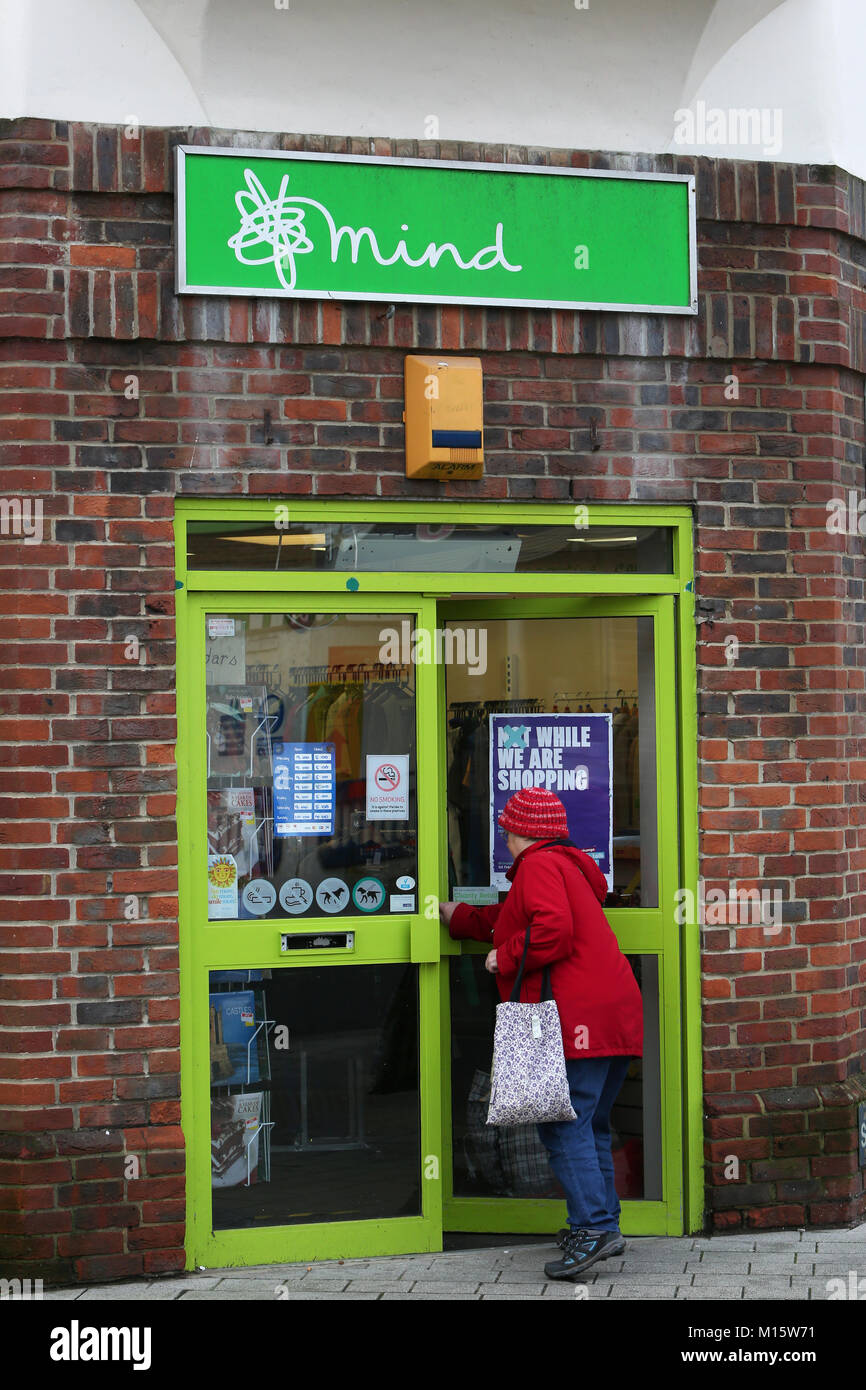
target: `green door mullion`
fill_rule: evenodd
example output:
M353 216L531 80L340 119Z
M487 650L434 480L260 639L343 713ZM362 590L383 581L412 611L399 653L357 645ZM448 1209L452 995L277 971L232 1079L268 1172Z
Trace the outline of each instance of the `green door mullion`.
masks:
M191 903L196 879L187 835L178 834L179 941L181 1088L181 1125L185 1143L186 1229L186 1268L194 1268L207 1237L211 1199L210 1187L205 1180L205 1128L196 1124L196 1116L201 1106L202 1070L210 1081L209 1044L201 1055L196 1037L199 975L196 970L197 940ZM201 778L200 739L195 737L191 703L197 672L191 657L192 630L196 613L181 591L178 598L176 623L177 645L178 788L177 815L178 827L192 825L194 805L200 797L200 784L194 781L194 764ZM181 551L185 563L185 543ZM207 1137L208 1164L210 1141ZM208 1060L203 1067L202 1055Z
M187 1088L189 1122L185 1132L187 1143L187 1207L194 1220L187 1242L187 1256L192 1265L204 1258L202 1253L212 1238L212 1197L210 1143L210 1050L208 1021L210 954L204 926L207 922L207 891L206 887L207 841L206 830L207 746L205 735L205 598L187 599L183 604L186 620L183 685L189 722L180 739L187 752L187 792L183 814L178 821L188 832L180 838L181 860L186 862L185 887L181 920L184 931L180 944L190 963L187 987L188 1028L184 1047L191 1081Z
M340 593L327 594L310 588L311 575L304 575L304 587L291 592L292 610L344 614L351 617L353 612L369 615L400 613L407 616L420 616L423 602L419 595L405 593L399 590L384 592L381 587L369 592L347 592L344 584ZM265 579L270 581L264 593L255 585L233 587L235 592L210 591L187 596L189 609L196 609L201 617L210 611L219 614L269 614L287 612L286 597L275 591L276 576L265 572ZM201 686L203 692L205 685L202 673ZM204 644L204 631L202 627L201 643ZM387 606L383 606L383 598L387 598Z
M447 928L439 922L439 989L440 1045L439 1050L441 1086L440 1115L442 1158L441 1198L444 1210L453 1196L453 1157L451 1077L450 957L461 953L462 943L451 939ZM441 663L436 669L436 702L439 725L439 739L436 746L438 760L440 750L445 752L445 759L437 763L433 784L439 792L436 798L438 817L439 874L436 889L439 901L447 901L449 897L448 807L447 788L447 714L445 668ZM434 599L437 626L442 623L442 602Z
M679 998L679 937L673 917L674 894L679 878L679 833L677 759L677 716L673 597L660 597L654 601L653 644L654 664L657 857L658 869L658 907L663 920L663 949L658 954L660 1003L659 1020L659 1059L662 1089L662 1157L663 1191L668 1234L680 1234L683 1228L681 1017Z
M660 953L665 950L668 939L660 913L654 909L645 909L647 921L640 920L641 909L605 909L605 915L616 937L622 951L627 954ZM456 948L451 954L464 954L487 953L489 947L478 941L450 942ZM627 922L623 920L627 913Z
M596 584L591 592L570 594L562 592L557 584L557 592L548 591L534 596L522 594L509 600L495 598L489 599L441 601L440 620L453 621L465 614L470 601L473 618L492 620L534 620L543 618L584 617L590 618L604 616L616 617L649 616L657 612L655 597L644 597L648 591L643 584L638 595L603 593L604 585Z
M684 1233L684 1183L682 1127L683 1113L681 1012L678 951L668 951L658 956L660 1003L660 1039L661 1110L663 1145L663 1192L666 1210L667 1234L680 1235Z
M691 526L681 526L674 532L675 562L681 583L677 601L677 638L676 649L679 701L680 840L681 851L680 884L697 895L699 869L698 846L698 793L696 747L698 738L694 608L694 540ZM704 1207L704 1157L701 1022L702 1018L700 936L696 929L680 929L681 963L680 983L685 1044L683 1054L685 1073L683 1130L685 1153L685 1231L693 1232L702 1230Z
M211 969L254 969L273 966L276 962L298 970L334 961L348 962L345 948L320 948L283 954L280 949L280 936L301 935L323 929L320 918L305 917L234 923L210 922L202 932L204 938L202 953ZM328 919L328 930L334 931L334 920L339 921L339 931L356 932L352 962L362 964L384 964L412 959L414 917L393 915L381 923L369 916L346 915ZM358 932L363 932L363 940L358 939Z
M416 798L418 821L418 868L416 932L417 947L411 957L419 962L419 992L422 1004L419 1033L419 1059L422 1124L421 1179L424 1217L430 1221L431 1249L441 1249L444 1160L442 1118L441 1034L438 895L440 890L439 863L438 782L438 752L440 744L439 668L432 662L419 662L415 669L416 710L417 714ZM427 635L428 651L435 652L436 601L428 597L412 601L419 604L416 627Z
M658 857L658 905L663 913L666 926L666 946L678 948L678 934L670 930L673 920L674 893L679 877L677 756L677 717L675 653L673 623L673 598L658 598L654 626L654 682L656 713L656 806Z
M517 587L524 594L547 594L552 590L559 594L592 595L603 593L634 595L673 593L678 585L673 575L544 574L428 572L398 571L379 573L359 570L353 576L341 571L320 571L315 577L319 595L330 594L346 596L347 578L355 579L359 588L353 592L365 596L370 592L399 594L422 592L452 597L459 593L468 596L510 595ZM189 590L213 593L290 593L310 587L310 574L300 571L274 571L190 570L186 582Z
M277 530L277 506L288 507L288 522L343 521L441 524L493 524L499 521L517 525L562 525L573 527L575 523L575 503L458 500L446 501L378 500L374 502L333 499L302 500L237 498L203 499L183 499L177 501L177 515L184 525L191 521L210 523L217 527L248 524L273 524ZM587 506L587 526L629 526L642 525L689 529L692 515L690 507L682 504L633 503L603 503L588 501Z

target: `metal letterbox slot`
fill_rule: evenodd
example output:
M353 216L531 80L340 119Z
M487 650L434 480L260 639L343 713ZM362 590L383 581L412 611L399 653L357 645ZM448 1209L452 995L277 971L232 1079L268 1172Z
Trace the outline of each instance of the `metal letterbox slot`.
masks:
M294 950L338 949L354 950L354 932L325 932L281 934L281 952L285 953Z

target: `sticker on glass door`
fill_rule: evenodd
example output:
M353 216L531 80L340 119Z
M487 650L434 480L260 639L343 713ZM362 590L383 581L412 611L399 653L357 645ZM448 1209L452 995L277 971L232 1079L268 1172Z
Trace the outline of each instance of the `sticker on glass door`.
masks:
M291 878L282 885L279 892L279 901L284 910L292 915L298 915L307 911L313 902L314 895L312 887L306 880L299 878Z
M274 837L333 835L336 785L335 749L332 743L283 743L273 756Z
M386 756L368 754L366 760L366 819L370 821L391 820L406 820L409 814L409 754L401 754Z
M355 905L361 912L370 913L379 911L383 906L386 894L385 887L379 879L371 876L367 876L357 881L352 890L352 898Z

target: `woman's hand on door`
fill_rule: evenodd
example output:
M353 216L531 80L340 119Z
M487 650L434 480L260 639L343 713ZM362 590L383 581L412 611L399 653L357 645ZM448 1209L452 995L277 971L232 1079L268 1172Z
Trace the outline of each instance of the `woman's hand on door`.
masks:
M439 907L439 912L440 918L444 925L448 928L452 916L457 906L456 902L440 902Z
M498 973L497 954L496 948L490 951L485 959L485 969L491 973Z

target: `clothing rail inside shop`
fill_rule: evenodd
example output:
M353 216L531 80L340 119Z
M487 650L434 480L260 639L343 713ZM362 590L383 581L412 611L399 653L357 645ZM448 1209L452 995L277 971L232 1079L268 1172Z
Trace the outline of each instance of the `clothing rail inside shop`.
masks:
M638 698L636 692L627 692L619 688L615 693L609 692L594 693L590 692L556 692L553 697L553 712L573 713L623 713L629 709L629 701L632 709L636 709ZM601 711L592 707L602 705Z
M615 694L608 692L595 693L589 692L556 692L553 697L553 712L593 712L583 709L583 703L604 701L608 712L624 711L629 703L636 707L638 694L618 689ZM491 713L545 713L544 704L539 698L527 699L511 699L480 701L451 701L447 709L454 716ZM557 706L563 703L581 707L575 710L557 710Z
M343 683L361 683L390 680L409 682L410 666L387 663L352 663L343 665L317 665L294 668L289 677L290 684L297 685L316 683L338 684Z
M539 713L543 712L541 700L536 699L504 699L484 701L452 701L448 707L450 712L455 714L466 713L491 712L512 712Z
M554 701L563 700L584 700L633 701L637 701L637 692L630 692L619 689L614 693L609 691L599 693L579 691L566 692L562 691L556 692L553 697Z

